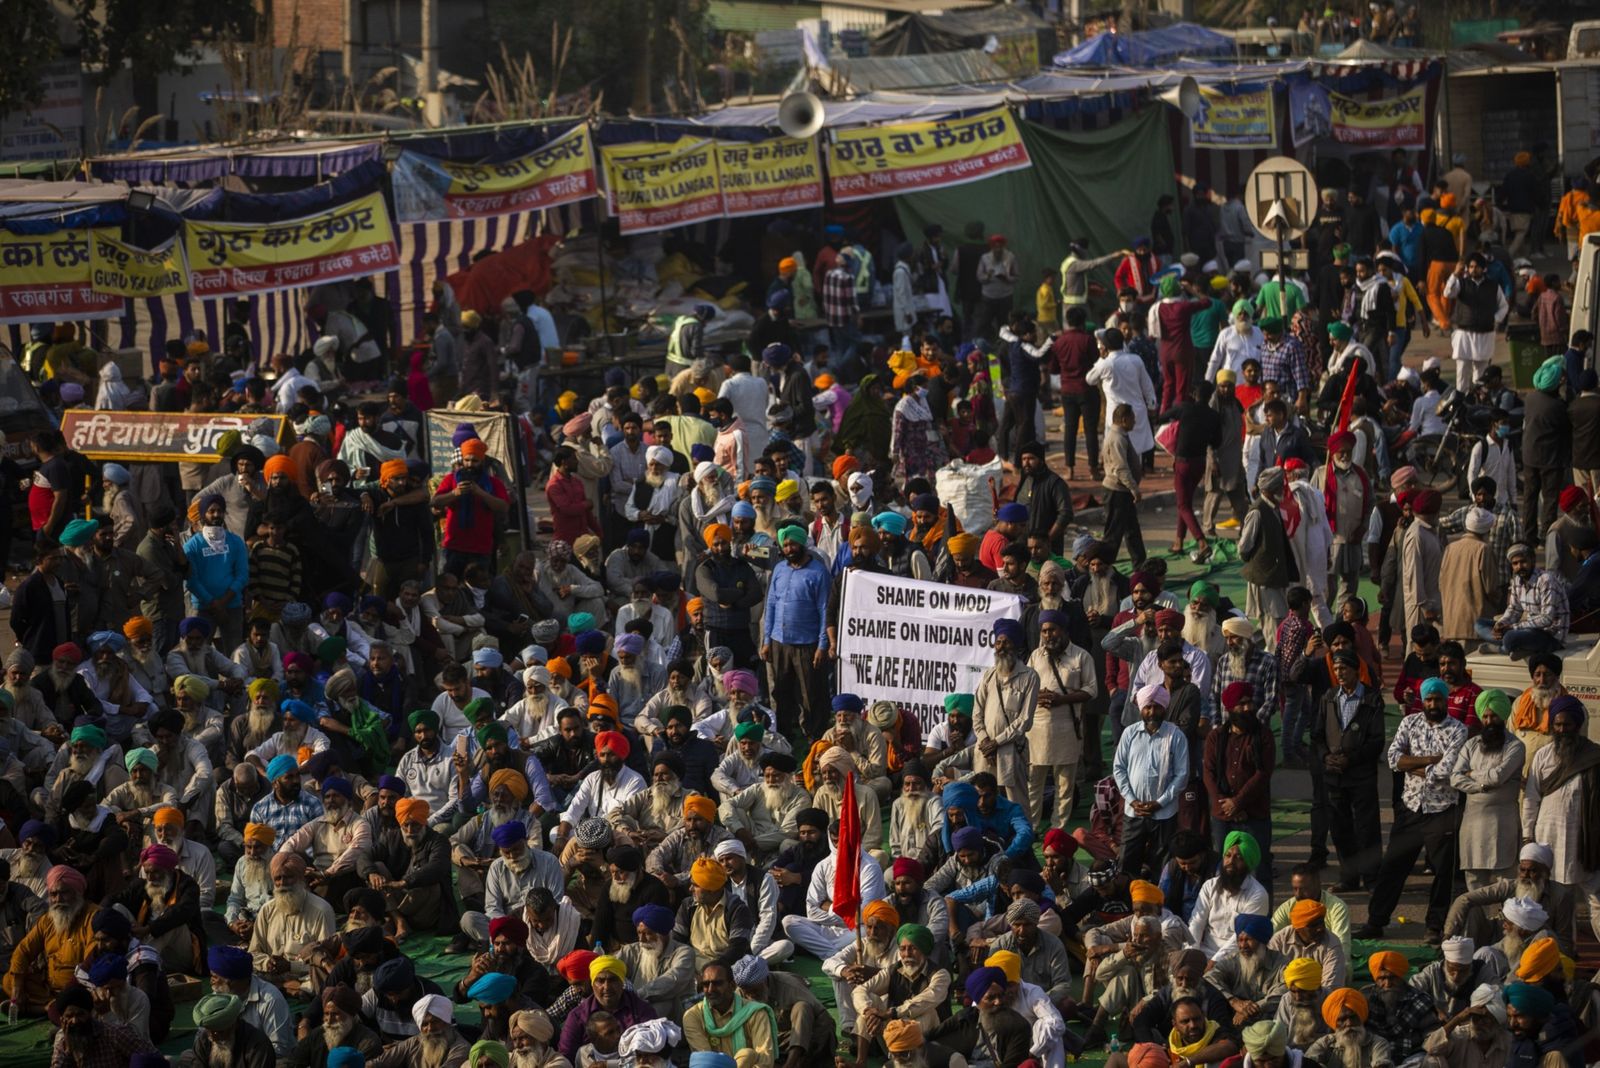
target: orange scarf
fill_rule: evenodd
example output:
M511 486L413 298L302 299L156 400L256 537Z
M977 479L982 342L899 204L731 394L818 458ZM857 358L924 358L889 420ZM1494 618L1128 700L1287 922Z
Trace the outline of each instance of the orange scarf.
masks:
M1531 687L1522 692L1514 701L1510 725L1513 730L1534 730L1548 734L1550 728L1548 707L1541 711L1535 706ZM1558 688L1558 696L1565 695L1567 690L1563 686Z

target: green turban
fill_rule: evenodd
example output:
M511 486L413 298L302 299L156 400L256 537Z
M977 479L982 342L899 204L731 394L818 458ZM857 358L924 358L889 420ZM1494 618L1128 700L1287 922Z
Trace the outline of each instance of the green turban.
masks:
M806 531L798 525L790 524L780 528L777 533L777 540L780 545L792 543L805 544L807 539Z
M1206 603L1214 609L1218 606L1220 598L1219 589L1213 584L1203 580L1199 580L1191 585L1187 596L1191 602L1198 601Z
M1180 282L1177 274L1168 274L1159 280L1159 294L1164 298L1170 298L1176 296L1180 287Z
M68 522L63 528L58 540L61 545L70 548L80 547L89 543L100 526L97 520L76 518Z
M408 717L407 722L410 729L414 732L419 725L424 725L432 730L437 731L440 725L440 717L429 708L414 710Z
M1236 830L1229 833L1224 840L1223 854L1237 846L1242 857L1248 866L1253 870L1259 865L1261 858L1261 850L1257 841L1252 835L1244 831Z
M1351 248L1349 244L1340 244L1333 247L1331 251L1332 257L1337 260L1344 259L1348 259L1351 253Z
M758 722L748 722L739 724L735 729L733 733L736 740L753 739L759 742L763 739L765 731L764 725Z
M1264 334L1274 334L1281 333L1284 327L1284 321L1282 317L1276 316L1268 316L1260 320L1259 325Z
M1347 323L1340 321L1336 321L1329 324L1327 331L1330 337L1338 341L1347 341L1352 337L1353 333L1352 329Z
M330 636L317 645L316 655L318 660L326 667L344 659L347 648L347 642L345 638L340 636Z
M1248 299L1240 298L1233 306L1230 314L1232 318L1236 319L1242 315L1254 320L1254 310Z
M486 711L493 712L493 703L489 698L481 697L472 700L462 707L462 713L469 722L475 722L479 714Z
M934 938L929 928L921 924L907 923L899 927L896 936L897 945L908 941L915 946L926 956L932 956L934 945Z
M96 749L103 750L107 748L108 740L105 730L97 726L86 724L73 729L70 735L70 744L84 742Z
M576 635L595 628L596 620L593 614L586 612L575 612L570 614L567 619L567 627L570 633Z
M1541 391L1550 391L1556 388L1563 379L1565 368L1563 355L1550 356L1533 374L1533 387Z
M1260 1020L1243 1029L1241 1037L1245 1051L1253 1056L1264 1054L1273 1057L1282 1057L1286 1051L1289 1037L1285 1025L1275 1020Z
M236 448L242 444L242 434L237 430L228 430L219 436L216 446L218 455L225 458Z
M136 765L143 765L153 772L157 770L158 764L158 759L156 755L151 749L142 747L129 750L124 758L125 768L130 774Z
M975 694L951 694L944 697L943 703L946 712L958 712L969 717L973 715L975 704Z
M1475 713L1481 717L1487 711L1492 711L1502 720L1507 720L1510 715L1512 706L1510 697L1503 691L1495 688L1482 690L1476 699L1474 709Z
M468 1062L468 1068L482 1068L486 1062L492 1062L502 1068L508 1068L509 1056L506 1046L501 1042L485 1039L477 1042L470 1047Z
M480 746L487 745L489 741L497 741L503 744L508 744L509 740L508 732L505 725L496 721L485 725L476 731L476 738Z
M240 998L234 995L225 995L213 993L202 998L196 1003L192 1011L194 1023L199 1027L209 1030L225 1029L233 1026L242 1013L244 1006Z

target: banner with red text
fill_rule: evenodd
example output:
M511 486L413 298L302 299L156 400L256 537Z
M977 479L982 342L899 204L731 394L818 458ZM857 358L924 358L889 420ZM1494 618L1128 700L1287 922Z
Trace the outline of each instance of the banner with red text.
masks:
M0 321L21 323L66 321L117 317L125 311L123 297L96 291L92 284L91 239L96 233L114 234L113 230L95 231L81 229L29 235L0 230Z
M1421 149L1426 144L1426 86L1420 86L1400 96L1373 101L1363 100L1331 91L1327 93L1331 114L1331 134L1334 141L1364 148L1390 148Z
M719 180L727 217L732 217L823 206L825 201L820 157L815 137L800 139L783 137L751 142L719 142L717 147Z
M404 223L488 217L525 211L548 209L598 195L598 184L589 127L583 123L528 155L501 163L473 164L450 162L405 150L395 162L391 175L397 221Z
M602 147L601 154L606 176L609 212L618 220L621 233L636 233L667 229L721 216L726 212L718 172L717 142L684 138L674 143L636 143Z

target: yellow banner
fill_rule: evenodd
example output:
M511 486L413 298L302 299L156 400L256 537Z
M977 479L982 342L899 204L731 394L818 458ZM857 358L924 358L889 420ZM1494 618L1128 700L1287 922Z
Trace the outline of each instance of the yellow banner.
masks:
M684 138L672 144L658 143L632 144L602 147L601 154L606 176L610 213L617 218L622 234L665 229L724 215L724 206L718 174L716 142Z
M1400 96L1374 101L1364 100L1328 91L1333 139L1337 142L1371 148L1422 148L1426 141L1426 86L1419 87Z
M91 285L91 235L110 232L77 229L43 234L18 234L0 229L0 322L45 322L112 317L122 314L125 305L120 297L96 292Z
M191 222L185 224L185 250L190 269L192 294L197 298L208 299L268 292L378 273L398 267L399 257L387 209L381 193L375 193L317 214L270 224Z
M828 152L828 173L835 203L963 184L1032 165L1015 119L1005 106L961 118L835 131Z
M820 157L815 138L798 139L785 137L752 142L718 142L717 148L720 188L725 204L725 214L731 217L822 206L824 202Z
M436 159L407 151L396 161L391 175L398 221L407 222L483 217L550 208L597 195L598 188L589 127L582 122L567 133L526 156L496 164L465 164Z
M92 237L90 251L91 286L96 291L130 298L153 297L186 291L189 287L189 273L180 245L175 237L156 250L145 250L134 247L112 237L108 231L95 231Z

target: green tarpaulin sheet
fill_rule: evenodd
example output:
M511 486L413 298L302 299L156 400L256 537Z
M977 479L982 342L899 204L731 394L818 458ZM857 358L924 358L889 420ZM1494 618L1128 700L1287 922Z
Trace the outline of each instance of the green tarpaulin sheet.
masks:
M898 196L895 201L902 229L914 241L920 241L925 226L936 223L944 227L946 248L955 248L968 222L981 221L986 235L1004 234L1020 263L1015 305L1032 311L1034 294L1046 269L1059 267L1073 238L1086 237L1095 256L1126 247L1134 236L1146 234L1159 195L1177 193L1164 108L1151 108L1102 130L1068 134L1025 122L1020 127L1033 166L968 184ZM1109 284L1109 270L1101 278Z

